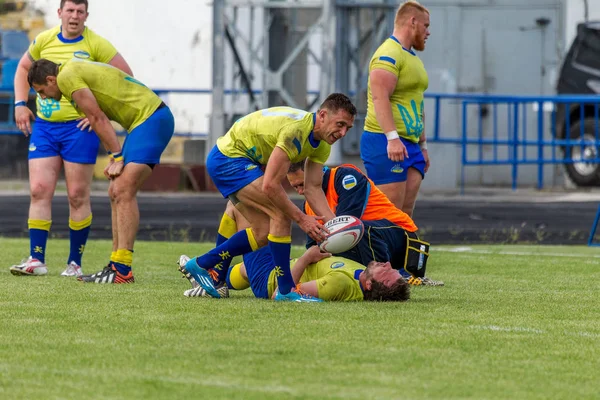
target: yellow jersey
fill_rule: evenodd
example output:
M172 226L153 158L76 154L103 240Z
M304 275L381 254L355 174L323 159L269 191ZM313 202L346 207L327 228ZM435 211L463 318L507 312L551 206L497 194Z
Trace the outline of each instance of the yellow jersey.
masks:
M116 48L107 40L85 27L81 37L74 39L66 39L62 36L61 27L59 26L40 33L31 44L29 48L29 54L34 61L44 58L56 63L61 64L75 57L103 63L109 63L117 53ZM81 114L64 98L59 102L50 98L45 100L37 95L37 114L39 118L52 122L64 122L81 118Z
M247 115L236 121L229 131L217 140L217 148L226 156L232 158L243 157L248 158L259 164L266 165L275 147L282 149L293 163L308 158L316 163L325 164L329 156L331 149L330 145L323 140L319 141L314 138L313 130L315 121L315 114L289 107L275 107L256 111Z
M301 277L299 283L306 283L312 281L316 281L319 298L325 301L362 301L364 297L362 289L358 279L360 274L367 268L363 265L354 261L341 257L332 256L324 259L316 263L308 265ZM274 270L269 276L268 287L269 298L271 298L273 293L277 287L277 281ZM292 270L297 260L294 259L290 261Z
M63 96L77 108L76 104L72 100L72 95L75 91L86 88L90 89L97 101L99 106L109 119L118 123L125 129L130 132L142 123L154 113L162 101L154 92L139 81L118 69L107 64L87 61L76 58L60 66L57 81L58 86Z
M398 79L395 89L390 99L393 115L398 135L416 143L423 132L424 100L424 93L428 86L428 76L422 61L410 50L405 49L393 35L385 41L375 52L370 62L369 72L376 69L383 69L396 75ZM367 113L365 121L365 131L376 133L384 133L376 118L371 89L371 83L369 77L368 88L368 96Z

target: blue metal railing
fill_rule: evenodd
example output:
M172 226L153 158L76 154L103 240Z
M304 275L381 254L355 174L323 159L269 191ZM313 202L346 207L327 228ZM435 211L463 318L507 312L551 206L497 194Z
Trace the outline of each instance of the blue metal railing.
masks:
M517 188L518 168L522 165L537 165L537 187L543 189L544 175L544 165L583 162L580 158L572 159L570 150L579 146L582 156L587 148L600 149L599 122L600 96L521 96L503 95L426 93L427 102L433 102L433 135L429 134L428 141L460 145L461 153L461 189L465 182L465 166L507 165L512 167L511 176L513 189ZM14 113L12 105L14 99L11 91L1 91L0 104L8 103L8 121L0 122L0 134L20 134L13 122ZM570 139L571 127L575 119L580 120L585 118L593 118L595 125L593 140L584 138L584 128L584 124L580 124L580 138ZM212 94L212 89L171 89L161 88L153 90L159 95L181 94L208 95ZM600 153L595 150L585 157L585 163L600 163ZM177 132L176 136L197 137L205 137L207 133L189 132ZM243 95L247 93L243 90L225 90L226 95ZM564 113L564 118L557 122L558 109L569 110ZM579 107L579 112L571 116L571 109L575 106ZM455 129L445 129L450 123L455 123ZM319 92L311 91L308 96L318 96ZM263 91L257 90L252 93L259 95Z
M464 167L478 165L512 165L512 187L516 190L519 165L537 165L537 185L539 189L543 188L544 176L544 165L550 164L587 163L593 164L600 163L600 156L596 150L590 152L584 159L578 158L572 159L570 150L579 146L583 155L585 149L596 149L600 147L600 141L598 125L599 119L600 96L585 95L579 96L520 96L473 94L450 94L428 93L426 97L434 102L434 119L433 136L427 139L435 142L456 144L461 146L461 189L465 181ZM444 136L442 116L444 104L449 102L455 109L450 111L450 117L460 120L460 135ZM593 134L594 139L585 139L584 134L590 136L590 132L585 132L585 126L581 122L578 138L571 138L571 129L575 118L582 121L587 118L593 118L595 128ZM557 124L558 110L563 110L564 118ZM571 116L573 108L580 110Z

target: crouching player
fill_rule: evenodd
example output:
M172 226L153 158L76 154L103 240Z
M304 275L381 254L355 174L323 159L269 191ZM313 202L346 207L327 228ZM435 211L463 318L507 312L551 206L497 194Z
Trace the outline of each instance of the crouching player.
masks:
M134 243L139 224L139 211L136 197L137 192L159 161L174 132L174 119L170 110L153 91L129 75L109 65L75 59L59 65L45 59L40 59L32 64L28 74L28 82L42 99L52 98L59 101L63 96L87 116L92 127L111 156L111 160L104 173L111 180L108 191L111 203L113 243L112 253L108 265L98 273L77 277L81 281L100 283L133 283L132 264ZM110 120L117 122L129 132L122 148Z

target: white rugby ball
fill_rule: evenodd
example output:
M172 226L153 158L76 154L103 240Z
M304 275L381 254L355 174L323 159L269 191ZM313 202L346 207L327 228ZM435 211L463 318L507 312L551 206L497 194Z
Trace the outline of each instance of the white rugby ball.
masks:
M344 252L349 250L356 246L361 239L364 233L364 226L361 220L349 215L344 215L342 216L338 216L327 222L324 226L328 229L330 233L323 242L319 243L321 250L329 253L336 254Z

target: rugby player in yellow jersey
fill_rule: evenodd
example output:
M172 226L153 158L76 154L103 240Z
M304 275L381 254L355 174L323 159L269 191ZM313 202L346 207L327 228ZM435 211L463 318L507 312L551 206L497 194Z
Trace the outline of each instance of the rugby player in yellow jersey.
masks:
M134 279L131 269L134 243L139 224L139 212L136 196L138 190L150 175L154 166L159 163L161 155L174 133L174 119L170 110L153 91L129 75L110 65L74 59L60 66L48 60L42 59L33 63L28 74L28 82L42 99L52 98L58 101L63 97L87 116L92 127L111 156L111 160L104 173L111 180L108 192L111 201L113 246L109 264L101 271L92 275L84 275L77 278L85 282L108 283L133 283ZM110 120L118 123L129 132L122 148Z
M224 197L228 197L251 223L252 227L235 234L204 255L191 259L185 267L212 297L220 297L212 278L218 282L224 281L227 270L223 263L229 264L232 258L268 245L274 258L279 291L275 300L286 301L314 301L308 296L303 296L294 290L295 285L289 267L291 244L291 221L296 222L302 230L317 241L321 240L327 232L318 219L328 220L334 217L328 205L321 187L322 169L330 154L330 146L345 135L353 125L356 109L348 97L342 94L335 93L328 96L315 114L288 107L277 107L260 110L239 119L224 136L219 138L207 158L207 170L215 185ZM290 164L306 159L305 194L307 200L319 218L307 216L289 199L281 183L285 177Z
M29 88L27 76L33 62L42 58L58 63L77 57L110 64L131 75L131 69L112 44L85 26L88 15L88 0L61 0L58 15L61 20L61 25L43 32L37 36L21 59L15 75L15 118L17 126L26 136L31 135L28 155L29 163L30 203L28 222L30 241L30 251L29 258L10 268L13 275L47 275L46 258L46 246L51 224L51 204L62 164L64 166L69 206L70 252L67 261L67 267L61 275L66 276L81 275L82 258L92 222L90 198L90 187L99 146L97 135L89 131L89 123L66 99L58 100L37 98L37 117L32 127L30 122L35 117L27 106Z
M358 301L362 300L383 301L403 301L408 300L410 293L407 281L402 278L398 270L393 269L389 262L369 262L367 267L350 259L321 252L317 246L311 246L301 258L290 260L292 278L299 292L326 301ZM250 287L257 298L271 299L277 288L277 280L275 266L269 247L263 247L256 251L243 255L243 262L229 268L225 285L216 288L221 297L229 297L229 288L236 290L243 290ZM192 289L185 290L184 295L188 297L210 297L185 268L189 258L183 254L179 261L179 271L192 283ZM225 214L230 219L229 228L243 231L251 225L229 201ZM221 233L227 235L227 230L220 229Z
M411 217L422 180L429 167L429 159L424 124L424 93L428 86L428 77L423 63L412 50L423 51L429 34L430 15L427 9L415 1L407 1L400 6L396 13L393 34L375 52L369 64L368 103L364 131L361 140L361 156L368 176L395 205Z

